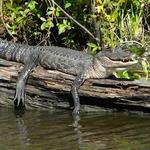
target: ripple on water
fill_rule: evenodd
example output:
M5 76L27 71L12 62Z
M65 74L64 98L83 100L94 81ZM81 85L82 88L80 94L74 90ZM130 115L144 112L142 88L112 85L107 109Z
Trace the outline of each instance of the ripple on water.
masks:
M15 115L12 110L1 108L0 111L0 150L34 150L32 149L41 150L97 150L125 150L129 149L142 150L146 150L150 149L150 117L148 116L146 117L127 115L119 113L92 113L82 114L80 118L79 125L76 121L76 126L74 127L75 122L69 112L65 111L58 112L38 111L27 111L21 118Z

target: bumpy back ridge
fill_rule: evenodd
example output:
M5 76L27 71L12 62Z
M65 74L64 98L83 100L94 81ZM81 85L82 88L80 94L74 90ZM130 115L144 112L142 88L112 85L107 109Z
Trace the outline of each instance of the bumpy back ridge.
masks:
M0 39L0 57L6 59L6 60L10 60L24 63L25 61L25 57L23 56L26 56L27 57L31 52L32 47L31 49L30 46L26 45L23 46L22 44L14 43L13 42Z

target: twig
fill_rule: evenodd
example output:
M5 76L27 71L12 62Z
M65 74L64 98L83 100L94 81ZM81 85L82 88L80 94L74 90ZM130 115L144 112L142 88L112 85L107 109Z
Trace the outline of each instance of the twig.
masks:
M76 20L71 16L62 8L57 4L54 0L48 0L50 4L50 1L52 1L52 3L54 3L65 15L79 26L84 30L93 38L97 41L100 42L100 39L96 38L95 37L89 30L82 25Z
M103 44L104 44L102 39L102 35L101 28L100 20L97 20L97 18L93 18L94 25L95 29L95 33L97 38L101 40L100 41L99 43L102 50L104 46ZM93 14L95 15L96 13L96 1L95 0L91 0L91 9Z
M5 28L9 35L13 37L14 40L15 38L7 27L7 26L4 20L3 15L3 10L2 12L3 8L2 10L3 6L3 0L0 0L0 17L3 24Z

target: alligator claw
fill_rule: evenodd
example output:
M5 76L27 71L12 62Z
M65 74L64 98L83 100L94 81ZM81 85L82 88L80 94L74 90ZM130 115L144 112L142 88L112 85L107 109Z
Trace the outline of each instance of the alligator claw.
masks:
M80 108L76 107L75 109L74 107L73 113L72 111L73 116L79 115L80 113Z
M24 89L25 86L23 81L21 80L20 79L17 83L16 92L15 99L14 97L14 102L17 101L16 103L15 103L17 107L22 106L26 105L25 104L25 87Z

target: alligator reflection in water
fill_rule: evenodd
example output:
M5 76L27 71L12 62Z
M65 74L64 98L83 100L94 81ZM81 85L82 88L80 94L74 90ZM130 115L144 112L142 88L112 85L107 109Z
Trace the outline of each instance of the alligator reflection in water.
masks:
M20 142L20 146L21 144L24 148L26 146L27 148L29 144L30 146L30 139L28 138L28 134L27 129L24 123L24 120L21 118L17 118L16 121L17 128L19 132L19 135L20 139L19 137Z
M52 112L42 111L44 112L36 111L27 111L23 116L13 115L12 110L0 109L0 144L0 149L4 150L8 149L15 150L21 149L22 150L28 150L32 149L41 150L79 150L77 149L83 150L87 149L92 150L105 150L109 149L116 150L123 150L132 149L141 150L150 149L150 123L149 116L145 117L140 117L131 115L127 115L118 113L111 114L105 113L81 114L80 118L75 118L73 119L69 112Z

